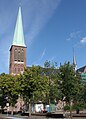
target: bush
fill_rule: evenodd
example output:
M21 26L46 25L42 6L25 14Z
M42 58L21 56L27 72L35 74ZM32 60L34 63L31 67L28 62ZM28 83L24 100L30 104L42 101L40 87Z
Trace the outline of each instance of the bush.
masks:
M79 104L73 105L72 109L75 110L81 110L86 109L86 104L80 103Z
M67 111L65 110L70 110L70 108L67 104L65 107L64 105L64 110Z

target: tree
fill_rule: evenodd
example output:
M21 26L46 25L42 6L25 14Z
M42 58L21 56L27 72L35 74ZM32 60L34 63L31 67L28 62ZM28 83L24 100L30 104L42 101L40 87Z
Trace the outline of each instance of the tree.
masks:
M41 68L40 66L33 66L27 69L25 69L25 71L23 75L21 75L21 85L20 83L21 87L21 91L24 98L28 98L29 108L29 116L31 116L30 102L32 97L34 96L32 95L37 93L40 94L38 93L42 91L43 93L43 86L45 86L41 83L43 83L43 79L42 75Z
M1 107L5 108L3 107L5 107L7 102L9 102L11 106L14 107L17 101L19 93L17 92L19 91L18 78L12 76L8 74L1 74L0 79L0 87L1 91L0 89L1 94L1 98L0 99L4 101L1 101L4 103L1 103ZM13 109L12 107L12 111L11 114L13 114Z
M2 113L4 110L5 105L6 107L7 99L6 101L7 94L4 86L6 81L5 82L4 77L6 80L5 76L6 78L6 74L4 73L0 75L0 103Z
M74 69L73 65L70 64L70 62L66 63L63 64L65 65L61 65L59 69L59 87L60 95L62 100L65 99L66 103L68 103L70 107L70 115L72 119L72 117L71 104L77 94L79 82L77 75Z
M82 80L80 80L79 91L77 93L77 97L74 99L75 103L75 108L80 109L78 110L82 109L86 109L86 82L85 82Z
M58 96L58 74L57 63L55 62L53 62L46 60L44 64L44 72L45 74L48 78L48 82L49 88L48 89L49 93L48 91L48 97L47 95L49 106L50 104L51 103L55 103L55 101Z
M8 100L12 108L11 113L13 116L13 110L15 109L13 109L16 103L17 103L17 99L19 98L19 90L20 92L19 79L18 81L19 77L20 76L12 76L10 75L8 80L7 81L7 92Z

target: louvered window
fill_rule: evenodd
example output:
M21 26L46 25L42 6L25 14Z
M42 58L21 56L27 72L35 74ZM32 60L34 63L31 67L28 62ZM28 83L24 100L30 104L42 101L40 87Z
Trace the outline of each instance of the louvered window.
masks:
M14 61L17 61L18 56L18 52L16 48L14 51Z

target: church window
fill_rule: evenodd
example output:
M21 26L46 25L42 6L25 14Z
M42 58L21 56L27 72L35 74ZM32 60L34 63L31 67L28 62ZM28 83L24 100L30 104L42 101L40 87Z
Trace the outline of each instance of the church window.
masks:
M20 51L19 49L18 54L18 61L20 61L20 55L21 57Z
M14 52L14 61L17 61L17 49L15 49Z
M22 48L21 53L21 62L24 62L24 50Z

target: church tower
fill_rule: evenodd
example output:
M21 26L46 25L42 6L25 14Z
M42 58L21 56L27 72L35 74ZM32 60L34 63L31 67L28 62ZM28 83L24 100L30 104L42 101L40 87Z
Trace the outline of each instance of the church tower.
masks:
M24 72L24 68L26 67L26 46L24 40L23 26L22 21L21 7L19 7L19 9L16 23L14 35L12 44L10 50L10 62L9 71L11 75L16 75Z

